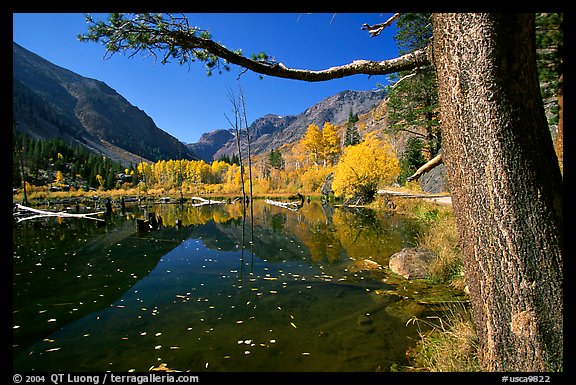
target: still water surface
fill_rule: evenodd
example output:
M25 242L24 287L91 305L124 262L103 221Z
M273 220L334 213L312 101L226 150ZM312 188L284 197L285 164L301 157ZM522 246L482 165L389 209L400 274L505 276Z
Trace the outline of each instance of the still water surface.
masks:
M171 369L187 371L385 371L407 362L405 352L418 338L416 323L406 323L412 316L420 316L427 310L396 290L401 286L406 290L406 283L396 284L387 268L367 270L361 261L368 259L386 267L390 256L404 247L413 246L419 230L418 224L400 216L366 210L352 210L322 206L312 201L296 212L255 200L252 222L250 212L243 221L241 203L202 207L159 205L144 210L134 207L123 213L115 212L103 228L86 219L51 219L15 224L13 232L13 366L15 371L147 371L164 363ZM136 231L135 220L154 211L163 217L163 228L144 233Z

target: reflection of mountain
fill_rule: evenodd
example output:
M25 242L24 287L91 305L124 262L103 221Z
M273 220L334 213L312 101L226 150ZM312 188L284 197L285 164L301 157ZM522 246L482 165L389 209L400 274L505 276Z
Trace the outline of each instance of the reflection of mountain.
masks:
M172 229L166 229L144 237L137 237L134 225L131 221L116 220L110 226L109 230L95 227L93 222L73 219L58 225L24 223L13 230L15 255L23 257L15 259L13 286L13 323L20 326L14 333L15 355L34 341L44 338L62 326L95 311L108 306L140 279L154 269L160 258L178 245L188 235L184 232L177 233Z

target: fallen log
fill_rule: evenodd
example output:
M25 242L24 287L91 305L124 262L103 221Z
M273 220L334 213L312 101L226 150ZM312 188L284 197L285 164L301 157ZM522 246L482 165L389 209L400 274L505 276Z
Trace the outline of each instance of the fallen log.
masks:
M199 197L191 197L190 200L193 201L199 201L199 203L191 203L191 206L196 207L205 205L220 204L226 204L226 202L225 201L213 200L209 200Z
M268 204L278 206L292 211L296 211L301 207L298 203L292 202L283 202L267 199L264 201Z
M62 211L58 212L49 211L36 209L25 206L19 204L15 204L16 209L21 210L32 212L38 215L34 215L25 217L21 217L17 219L17 223L27 220L39 218L55 216L60 217L83 218L98 221L105 222L105 219L90 217L93 215L104 214L105 211L78 214L70 213Z

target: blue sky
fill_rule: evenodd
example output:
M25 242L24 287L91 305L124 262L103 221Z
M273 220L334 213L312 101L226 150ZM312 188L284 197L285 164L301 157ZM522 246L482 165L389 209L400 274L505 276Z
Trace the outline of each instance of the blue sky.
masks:
M60 66L87 77L103 81L123 96L132 104L145 111L160 128L186 143L197 141L202 133L229 126L225 116L233 117L232 107L228 97L230 91L237 93L240 86L245 97L248 122L252 121L266 114L295 115L325 98L344 90L370 90L387 81L387 77L358 75L347 78L315 83L268 77L262 78L248 71L238 78L242 68L233 67L230 72L207 77L202 63L193 63L190 68L173 63L164 65L149 58L117 54L104 61L105 49L101 44L77 41L77 35L87 31L83 13L14 13L13 18L13 40L25 48ZM392 14L332 13L200 13L186 14L191 25L196 25L211 32L214 40L231 49L242 49L245 56L263 51L289 67L304 69L321 69L344 64L360 59L381 60L397 57L397 49L393 40L394 28L388 28L379 37L373 38L360 28L363 23L373 24L385 22ZM98 18L105 18L107 14L92 14Z

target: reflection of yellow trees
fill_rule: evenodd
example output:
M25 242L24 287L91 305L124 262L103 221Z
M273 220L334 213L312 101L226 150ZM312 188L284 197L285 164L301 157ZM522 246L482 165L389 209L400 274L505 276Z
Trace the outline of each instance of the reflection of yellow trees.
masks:
M330 263L338 261L340 257L340 252L342 248L336 232L332 226L317 223L316 225L311 226L309 236L304 239L304 243L310 250L312 261L317 262L325 260Z
M173 205L156 205L149 213L153 212L157 215L161 215L164 226L175 226L177 220L181 220L183 226L198 225L202 225L210 222L221 223L225 223L233 219L241 218L242 214L242 203L233 204L193 207L185 206L181 209L175 209Z
M336 232L336 236L346 250L348 255L357 260L369 258L380 263L385 263L387 258L396 252L402 249L404 242L400 233L396 231L390 231L391 225L387 219L375 213L373 217L365 218L356 214L342 210L337 210L334 214L333 221Z
M324 261L330 263L337 262L340 258L342 248L336 232L333 225L328 222L321 206L317 204L306 204L300 211L301 215L287 215L286 220L283 224L283 231L292 234L301 240L304 245L308 248L312 260L316 262Z

